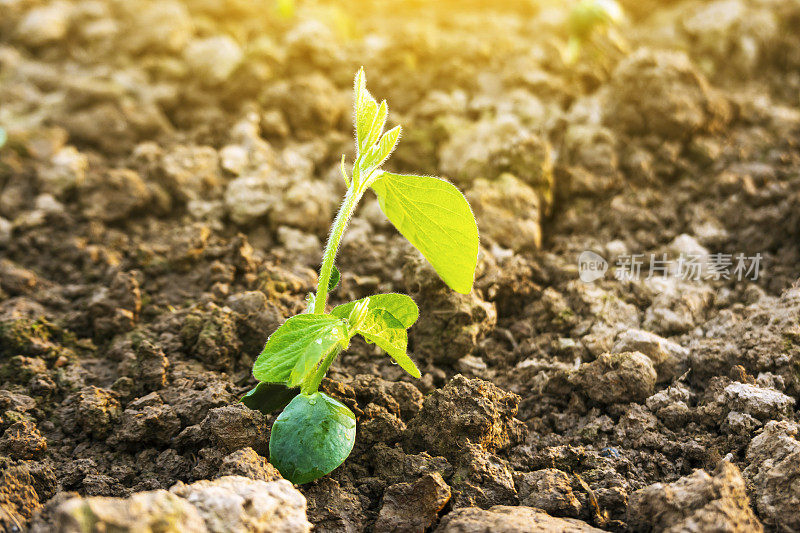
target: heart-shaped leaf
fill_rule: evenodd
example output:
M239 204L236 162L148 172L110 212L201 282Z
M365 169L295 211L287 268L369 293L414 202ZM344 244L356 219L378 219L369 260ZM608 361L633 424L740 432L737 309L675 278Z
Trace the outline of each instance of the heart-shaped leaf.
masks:
M278 470L283 477L296 484L304 484L330 473L346 459L352 450L355 441L356 429L355 415L343 404L323 393L318 392L310 395L301 394L294 398L276 420L272 428L269 445L270 461Z
M337 317L326 314L301 314L290 318L270 336L262 352L254 363L253 374L258 381L273 383L282 383L290 387L298 387L314 371L321 360L332 351L344 348L349 340L346 328L346 322Z
M463 294L469 293L473 284L479 246L478 228L468 202L460 191L448 181L428 176L401 175L385 172L371 185L378 197L379 204L385 215L408 241L417 248L432 265L444 282L454 290Z

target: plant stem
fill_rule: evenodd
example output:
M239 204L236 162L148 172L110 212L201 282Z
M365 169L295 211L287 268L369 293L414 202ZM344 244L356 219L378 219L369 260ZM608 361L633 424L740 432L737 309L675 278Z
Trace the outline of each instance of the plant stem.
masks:
M326 374L328 369L331 365L336 357L341 352L341 348L335 347L329 352L320 364L310 380L304 383L301 387L301 393L309 395L317 392L322 380Z
M330 235L325 248L318 284L313 312L316 314L323 314L327 303L328 291L328 287L330 280L335 259L342 236L356 205L364 193L359 186L358 191L354 180L348 189L339 211L334 221Z

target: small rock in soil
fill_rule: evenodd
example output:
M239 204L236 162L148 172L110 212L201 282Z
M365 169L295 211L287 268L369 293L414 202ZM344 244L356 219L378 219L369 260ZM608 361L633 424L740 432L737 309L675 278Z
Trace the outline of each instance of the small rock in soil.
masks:
M130 371L130 376L133 380L135 386L135 390L140 393L145 393L164 388L167 383L167 371L169 367L169 361L162 350L150 341L144 340L136 347L135 353L135 357L132 363Z
M703 321L712 301L713 292L709 286L687 281L674 277L654 277L645 281L645 287L652 295L652 303L645 312L643 327L660 335L670 335L688 332Z
M26 460L42 458L47 449L47 440L43 437L34 423L26 420L21 420L10 425L4 432L0 440L0 454L9 456L14 459Z
M127 272L117 272L108 287L102 287L93 294L89 304L89 312L96 335L101 336L125 332L133 329L141 310L141 296L140 285L135 273Z
M407 421L414 417L422 407L424 397L417 387L407 382L389 381L377 376L366 374L358 374L350 383L355 393L356 399L360 405L374 403L385 408L391 413L398 416Z
M121 42L130 51L136 53L147 50L170 51L176 52L181 50L186 46L194 31L192 19L184 4L171 0L149 2L142 5L130 8L129 15L131 19L131 30Z
M639 352L650 358L656 370L658 383L668 382L684 373L688 366L689 350L676 343L652 333L636 329L631 329L623 332L619 335L611 351L612 353Z
M522 473L515 476L516 485L522 505L541 509L552 515L558 516L577 517L582 507L580 502L576 497L572 489L569 475L565 472L552 468L548 468L531 472Z
M489 452L477 445L467 444L458 457L453 476L450 480L453 492L453 507L476 507L487 508L494 505L510 505L517 504L518 500L511 468L505 460Z
M29 519L42 503L54 495L57 484L54 473L47 467L37 467L33 462L14 462L0 456L0 529L4 531L20 531L19 526Z
M691 413L689 406L693 396L689 388L681 383L678 382L666 388L647 398L646 403L648 409L658 417L665 425L671 429L676 430L685 424L689 420Z
M108 390L92 386L87 386L65 400L64 404L66 408L62 416L62 424L66 428L80 428L88 434L97 439L105 438L119 418L122 411L116 393Z
M0 288L13 296L27 294L34 290L39 282L38 278L35 273L28 269L23 268L16 264L6 259L0 260Z
M534 508L521 506L494 506L487 510L471 507L454 510L443 518L441 524L435 531L439 533L527 533L535 532L546 533L602 533L602 531L579 520L567 518L554 518L542 511Z
M309 518L314 525L315 532L330 533L345 531L361 531L363 527L363 509L361 501L357 496L352 488L346 490L335 480L329 477L324 477L303 489L309 503L308 514Z
M436 520L438 512L446 505L450 498L451 493L450 488L444 481L439 473L430 473L413 482L392 485L384 492L382 506L374 526L374 532L379 533L408 533L427 530Z
M769 5L752 4L739 0L717 0L709 3L695 6L683 14L681 24L683 30L690 36L693 54L706 64L709 62L714 65L716 71L729 70L749 76L766 56L766 52L777 45L780 25Z
M251 448L247 447L238 450L228 455L223 458L217 476L228 476L233 475L246 477L250 479L264 481L273 481L282 479L282 477L275 467Z
M458 454L459 449L473 443L492 453L523 441L525 430L523 423L514 418L517 412L519 397L515 394L504 391L490 382L477 379L469 379L457 374L444 388L435 391L425 399L419 414L410 421L404 440L406 447L416 451L422 451L450 458Z
M41 191L59 197L83 183L89 164L88 156L79 152L71 145L60 149L53 155L48 164L40 167L38 177L41 184Z
M201 380L191 374L182 384L175 383L170 387L159 392L162 398L172 406L184 425L200 424L207 415L210 409L229 405L237 402L237 397L230 392L230 384L222 380Z
M371 446L377 443L382 442L391 445L399 441L407 427L400 418L390 412L384 407L370 402L363 410L363 414L358 419L361 437L364 446Z
M727 403L731 410L741 412L761 420L780 420L791 415L795 403L795 399L776 390L738 382L734 382L726 387L723 392Z
M626 353L603 354L594 361L583 364L569 376L569 381L574 385L580 388L588 397L597 402L607 404L634 402L642 402L653 393L657 376L652 362L648 357L639 352L624 352Z
M657 483L636 491L630 495L628 511L628 525L635 531L660 531L679 532L729 531L756 532L763 531L763 527L752 511L742 475L737 467L726 461L722 461L712 476L701 469L670 484Z
M258 354L266 342L269 332L274 331L283 322L284 318L281 310L274 301L269 301L264 293L260 291L248 291L234 294L227 298L227 305L238 314L237 321L239 336L242 343L242 352Z
M338 91L328 78L318 73L298 77L290 81L280 81L265 91L261 98L275 108L282 111L295 135L301 139L306 140L321 132L327 131L348 113L351 104L348 98ZM320 34L314 32L315 38Z
M22 42L31 46L39 46L58 41L65 37L68 30L72 6L68 2L56 1L51 4L33 9L28 12L17 28L17 36Z
M267 482L254 480L239 476L226 476L211 481L203 480L188 485L178 482L169 492L182 498L196 509L210 533L224 533L232 531L247 533L270 533L274 532L305 533L311 531L311 526L306 517L306 498L287 481L281 480Z
M129 403L121 415L119 424L109 439L110 444L123 443L134 446L146 443L165 444L169 443L172 437L177 434L181 426L180 420L170 405L165 405L157 393L152 393L137 399Z
M189 67L196 74L197 78L211 85L221 83L227 80L242 61L244 54L237 42L226 34L191 41L184 51L184 57Z
M511 114L505 113L495 117L484 119L459 129L448 142L442 145L439 152L442 170L448 175L464 183L468 183L477 178L493 179L505 172L509 172L534 188L537 194L548 198L552 196L552 175L551 148L546 140L521 124L519 119Z
M177 145L163 155L160 167L160 177L163 184L170 193L178 200L184 202L195 200L199 200L221 194L222 188L222 181L219 175L217 152L211 146Z
M226 371L232 370L241 347L241 343L237 334L236 317L231 309L211 303L204 307L193 310L186 318L181 333L185 346L189 354L202 362L210 368Z
M76 497L63 502L55 509L53 521L58 533L82 533L88 530L95 531L118 531L122 533L132 533L136 532L153 533L159 531L174 533L185 531L208 532L207 528L197 509L187 501L165 490L135 493L127 499L100 497L84 498Z
M241 448L249 447L261 453L266 452L265 447L267 440L267 428L266 417L259 412L248 408L242 404L238 403L211 409L201 424L202 434L218 447L231 452Z
M800 477L800 443L797 439L800 428L795 423L771 421L764 428L760 434L753 438L746 451L746 459L749 464L744 471L744 476L753 487L755 504L759 515L767 526L788 531L800 531L800 516L797 512L800 501L800 487L797 482Z

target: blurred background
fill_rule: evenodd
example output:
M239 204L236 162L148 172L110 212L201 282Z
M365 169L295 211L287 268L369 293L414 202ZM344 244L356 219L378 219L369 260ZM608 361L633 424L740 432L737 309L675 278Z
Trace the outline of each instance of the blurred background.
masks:
M540 248L543 239L555 245L562 233L584 227L587 221L568 220L595 212L597 205L628 185L659 186L714 166L732 121L785 107L796 111L800 61L795 25L799 12L795 1L729 0L708 2L581 0L572 1L438 2L411 0L316 2L302 0L72 1L3 0L0 6L0 123L11 147L33 157L34 181L6 172L0 199L0 216L11 222L38 201L46 205L74 199L89 216L115 222L137 214L184 215L219 228L260 232L260 249L274 243L322 240L343 187L334 172L341 152L351 160L351 82L357 67L365 65L371 92L390 103L390 123L403 123L405 136L390 164L391 169L447 176L477 198L487 194L487 181L497 184L481 211L503 211L503 216L485 215L481 225L486 242L516 251ZM648 246L664 244L685 230L657 220L668 232L644 238L629 224L609 232L607 238ZM109 169L134 169L142 182L115 185L123 201L111 201L100 174ZM571 213L557 232L543 231L558 210ZM684 225L712 227L713 220L686 220Z

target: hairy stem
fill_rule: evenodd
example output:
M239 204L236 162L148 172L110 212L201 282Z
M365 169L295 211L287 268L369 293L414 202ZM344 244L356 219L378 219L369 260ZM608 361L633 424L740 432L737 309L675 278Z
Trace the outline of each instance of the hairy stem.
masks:
M343 202L336 217L324 252L313 312L316 314L324 314L327 302L328 292L328 288L336 255L343 233L358 202L363 194L363 190L357 186L354 179L352 184L348 189Z

